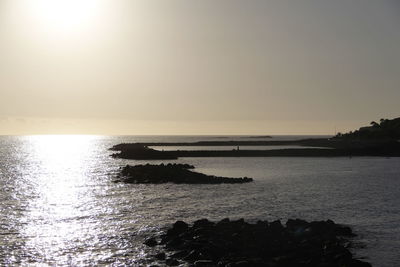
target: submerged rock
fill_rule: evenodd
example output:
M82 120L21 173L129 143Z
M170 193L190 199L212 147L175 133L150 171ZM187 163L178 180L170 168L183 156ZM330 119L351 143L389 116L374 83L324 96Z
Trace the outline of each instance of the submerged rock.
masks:
M144 165L140 165L132 166L128 165L121 169L120 177L121 179L115 182L156 184L164 183L207 184L236 183L243 183L252 182L253 178L232 178L211 176L189 170L194 168L194 166L186 164L165 164L155 165L148 164Z
M188 264L192 266L219 266L224 267L239 266L243 267L250 266L254 267L275 266L279 267L294 266L308 266L367 267L372 265L368 263L354 258L352 254L345 245L350 241L346 238L354 235L349 227L336 224L332 220L309 222L302 220L288 220L285 227L280 221L270 222L260 221L255 224L246 223L243 219L234 221L227 219L222 220L216 223L203 219L194 222L191 226L179 220L162 235L155 237L159 241L159 245L171 256L166 260L166 265L177 264Z
M157 245L158 245L158 243L155 238L150 238L148 239L143 243L148 246L153 247Z

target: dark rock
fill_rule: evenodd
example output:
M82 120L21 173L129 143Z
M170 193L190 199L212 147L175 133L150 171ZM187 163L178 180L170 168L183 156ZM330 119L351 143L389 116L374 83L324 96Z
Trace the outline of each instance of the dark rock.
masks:
M148 239L143 243L146 245L150 247L153 247L158 245L158 243L156 239L154 238L150 238Z
M167 231L167 237L170 239L175 236L177 236L182 233L186 231L188 228L188 224L182 221L178 221L176 222L175 222L172 228Z
M212 222L211 222L207 219L201 219L199 220L198 220L193 223L193 227L195 228L206 227L212 226L216 223Z
M269 229L273 232L278 233L282 232L284 228L280 220L278 220L271 222L269 225Z
M216 225L222 225L227 224L231 221L230 220L229 218L225 218L220 221L216 223L218 224Z
M153 256L158 260L165 260L166 258L166 254L164 252L160 252L162 253L159 253Z
M179 259L183 258L188 255L188 252L184 250L180 251L179 251L171 255L170 257L175 259Z
M182 258L184 260L190 262L194 262L198 260L200 260L201 256L201 253L200 252L196 250L192 250L186 257Z
M179 231L183 231L187 230L189 226L188 225L188 224L182 221L178 221L173 224L173 229L175 229Z
M258 226L268 227L269 223L268 225L268 221L266 221L258 220L257 223Z
M162 159L177 159L177 157L173 152L167 151L166 152L153 149L141 144L121 144L113 147L111 150L119 150L120 152L121 153L112 154L111 156L116 158L133 159L140 160L157 159L161 160Z
M172 239L168 242L167 242L166 246L168 247L172 247L177 248L181 246L184 242L181 238L177 237L176 237Z
M344 226L338 226L340 227L336 227L335 230L337 235L348 236L355 236L355 235L352 231L350 227Z
M178 261L175 259L169 259L171 258L168 259L165 261L166 265L171 266L178 266L180 264L179 261Z
M246 183L254 180L250 178L231 178L211 176L189 170L194 166L183 164L171 164L163 165L165 164L155 165L147 164L145 165L137 165L133 166L127 165L122 168L118 182L133 183L157 184L166 183L189 184L213 184L230 183L228 184L237 183Z
M359 260L355 259L352 259L348 264L347 266L350 267L371 267L373 266L369 263Z
M285 227L279 220L272 222L260 221L255 224L250 224L241 219L234 221L227 219L221 220L217 224L206 219L196 220L191 226L181 221L177 221L162 237L162 241L170 252L174 252L168 260L173 263L172 259L178 259L196 266L229 266L244 267L248 266L255 267L274 266L278 267L295 266L303 267L314 266L337 267L341 266L350 267L370 267L368 263L354 259L352 254L348 249L349 240L345 238L344 234L352 233L350 228L336 224L332 221L323 221L309 222L302 220L288 220Z
M294 230L298 228L305 228L309 226L309 224L308 222L304 220L298 219L292 220L294 219L289 219L286 223L287 228L290 229L294 229Z

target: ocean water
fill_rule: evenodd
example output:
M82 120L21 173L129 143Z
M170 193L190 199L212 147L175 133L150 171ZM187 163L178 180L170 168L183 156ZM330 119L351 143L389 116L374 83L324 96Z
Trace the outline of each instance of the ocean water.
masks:
M166 137L150 136L30 136L14 137L2 136L0 143L0 266L47 266L146 265L150 254L155 252L142 244L147 237L159 232L178 219L190 222L203 217L216 220L228 217L233 219L244 218L249 221L300 218L310 220L331 220L351 226L358 235L354 240L353 252L359 257L364 258L375 266L391 267L400 265L400 177L400 158L360 157L344 158L183 158L172 162L194 164L197 171L222 176L241 177L245 176L254 178L254 183L235 185L130 185L113 183L119 168L127 164L148 163L141 161L112 159L107 148L122 142L155 141L188 141L235 139L240 137L203 136L199 137L185 136ZM279 136L270 140L284 140L303 137Z

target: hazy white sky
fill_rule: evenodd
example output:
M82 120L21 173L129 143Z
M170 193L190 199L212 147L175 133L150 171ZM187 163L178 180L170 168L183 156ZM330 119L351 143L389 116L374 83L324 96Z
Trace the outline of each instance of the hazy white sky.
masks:
M400 83L400 2L396 0L245 0L191 0L141 0L0 0L0 134L74 133L121 134L332 134L334 130L345 131L384 117L399 117Z

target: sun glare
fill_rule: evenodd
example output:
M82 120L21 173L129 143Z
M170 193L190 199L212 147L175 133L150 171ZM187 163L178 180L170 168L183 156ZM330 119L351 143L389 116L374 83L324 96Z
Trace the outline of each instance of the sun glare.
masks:
M104 0L36 0L34 1L26 1L24 8L28 13L29 16L44 29L48 29L62 33L77 32L81 32L91 28L93 26L100 20L100 14L104 7Z

